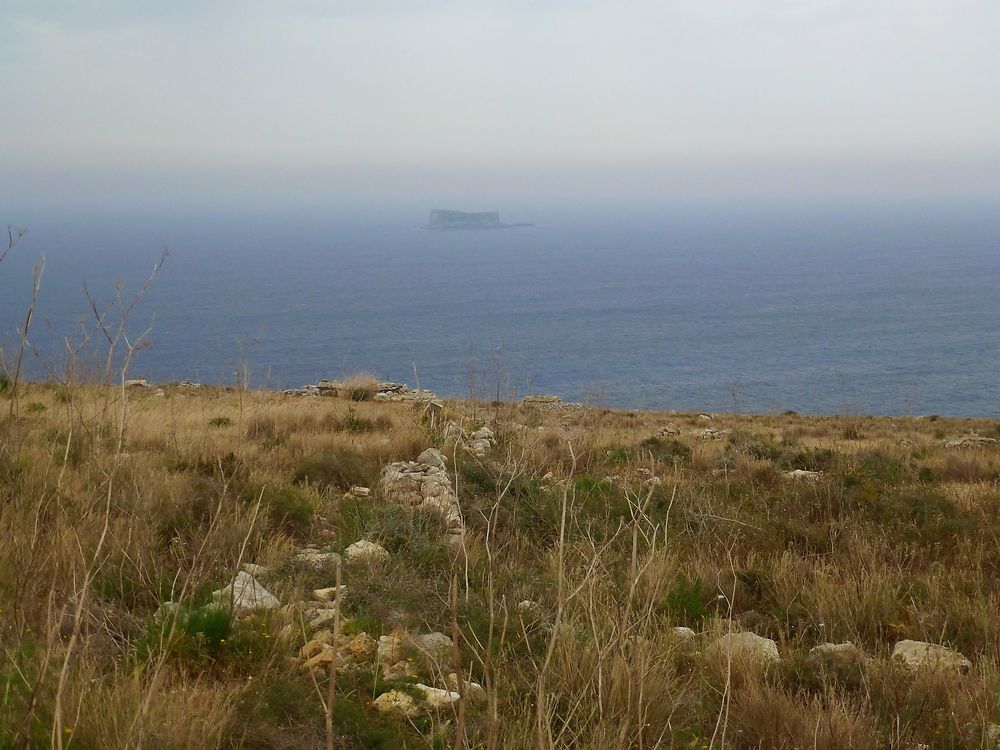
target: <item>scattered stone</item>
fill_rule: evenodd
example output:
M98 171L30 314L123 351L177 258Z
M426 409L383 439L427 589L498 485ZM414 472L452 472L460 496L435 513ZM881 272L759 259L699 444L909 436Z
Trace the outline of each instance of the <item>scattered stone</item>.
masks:
M126 379L123 385L127 388L145 388L149 387L146 379Z
M696 438L700 440L710 441L715 440L721 440L727 437L731 431L727 429L722 429L722 430L711 428L707 428L702 432L696 434Z
M414 636L410 639L414 647L422 654L435 661L445 661L453 656L453 640L448 636L439 632L433 632L425 635Z
M399 637L392 635L385 635L380 637L377 646L377 657L379 662L385 664L394 664L404 658L404 651L402 641Z
M836 667L845 668L860 664L863 659L861 651L850 641L841 643L822 643L810 649L807 659L814 667Z
M383 713L394 713L414 719L430 710L437 710L450 706L460 699L459 694L448 690L444 690L427 686L420 683L415 683L412 688L422 693L423 705L411 695L398 690L391 690L377 697L373 704L376 709Z
M295 559L300 564L319 570L334 566L341 559L339 554L334 552L322 551L311 547L302 549L296 554Z
M714 421L712 416L708 414L698 414L698 420L702 422L710 423Z
M964 655L947 647L931 643L911 640L902 640L895 644L892 654L892 658L911 670L930 669L934 671L953 670L966 673L973 665Z
M797 469L783 473L785 477L792 480L799 481L815 482L819 480L821 476L820 472L798 469Z
M550 411L581 411L584 407L581 403L563 402L558 396L552 395L529 395L522 398L522 404L543 410Z
M280 602L260 584L256 580L253 576L244 571L239 571L230 585L216 591L212 595L213 600L219 604L227 607L231 604L233 613L238 616L260 609L272 609L280 606Z
M318 651L304 661L301 666L303 671L310 671L330 664L333 660L336 650L330 645L322 644Z
M364 631L356 635L345 643L342 647L346 654L357 661L369 659L377 653L378 642Z
M657 436L662 437L673 437L681 435L681 430L677 427L671 424L662 427L657 431Z
M392 664L383 664L381 671L382 679L386 681L400 681L415 676L413 673L413 666L411 662L404 660L400 660Z
M345 495L357 499L369 498L371 494L370 488L361 486L352 486Z
M179 383L177 387L181 389L198 389L202 388L202 384L200 383L193 382L189 379L185 379Z
M360 540L348 546L344 553L348 561L364 563L370 565L384 562L388 560L390 556L389 552L385 548L378 544L365 540Z
M730 661L741 661L759 664L776 663L781 660L776 643L772 640L749 632L739 632L724 635L712 643L706 650L706 654Z
M313 597L321 602L331 602L344 595L347 590L347 586L342 584L339 588L335 586L317 589L312 592Z
M676 626L672 628L673 635L680 640L688 640L697 636L697 633L691 628L683 626Z
M332 632L328 630L318 632L305 644L301 648L299 654L302 659L309 660L326 649L332 648L333 636Z
M986 447L990 447L998 444L1000 441L973 433L946 440L943 444L945 448Z
M332 609L326 609L315 611L308 623L309 628L314 631L334 623L336 619L336 608Z
M914 445L914 443L911 439L903 438L898 443L899 446L904 447L909 447Z

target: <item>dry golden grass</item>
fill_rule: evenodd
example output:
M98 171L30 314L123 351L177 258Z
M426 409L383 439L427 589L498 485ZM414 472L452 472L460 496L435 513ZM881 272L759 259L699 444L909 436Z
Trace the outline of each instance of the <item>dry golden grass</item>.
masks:
M517 404L447 403L445 417L496 431L497 445L483 460L455 447L411 405L350 398L377 381L370 374L343 384L341 398L298 398L238 389L165 387L162 397L152 389L22 383L16 417L0 419L0 747L161 748L326 747L323 710L315 686L293 661L303 640L299 602L313 588L332 585L329 574L295 568L288 558L304 544L340 551L361 537L381 542L394 556L381 569L345 569L347 627L377 636L397 630L450 632L449 590L457 574L461 661L488 693L486 705L469 704L458 747L621 748L988 748L987 727L998 718L1000 447L944 448L942 439L971 432L998 438L998 423L984 420L722 415L712 418L599 409L549 411ZM397 685L365 673L338 677L333 717L336 748L453 746L459 721L449 713L410 722L384 717L370 708L374 696ZM437 445L447 454L468 529L463 551L449 552L440 523L389 504L377 488L380 467ZM207 619L176 637L165 637L158 610L166 600L197 610L246 561L273 568L267 587L288 606L239 621ZM746 673L702 657L703 648L721 633L745 629L777 641L781 663ZM972 660L969 675L908 674L888 658L894 643L904 637L952 645ZM850 640L863 651L863 667L849 674L818 672L807 654L818 643ZM354 484L373 488L367 501L344 494ZM821 472L814 481L787 478L793 468ZM689 642L673 632L677 625L698 631ZM719 439L702 439L707 428L725 431ZM423 682L442 676L414 667ZM0 396L0 414L7 415L10 395ZM669 424L680 434L658 435Z

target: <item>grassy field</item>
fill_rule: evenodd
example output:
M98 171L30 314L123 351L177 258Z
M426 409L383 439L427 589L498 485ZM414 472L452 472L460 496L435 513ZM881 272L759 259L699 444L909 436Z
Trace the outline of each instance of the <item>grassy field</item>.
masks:
M1000 439L1000 423L982 420L669 414L449 401L433 419L417 404L371 402L363 388L347 391L356 398L300 398L240 389L72 386L21 382L14 405L9 382L0 386L0 747L149 748L983 748L996 746L992 723L1000 720L1000 540L1000 446L945 447L947 439L972 433ZM392 462L413 459L430 446L443 451L466 529L460 545L450 544L440 517L393 501L379 484L380 469ZM339 623L310 624L324 608L310 592L335 585L337 564L301 564L300 549L340 552L361 539L379 543L391 556L381 563L343 559ZM238 616L231 603L211 598L247 563L281 605ZM946 645L972 661L969 669L908 668L890 654L904 638ZM722 654L714 643L721 635L745 630L775 641L779 661ZM303 670L303 645L358 644L356 659L341 655L334 669ZM442 430L450 419L470 430L488 425L496 439L482 457L465 449ZM367 643L398 636L405 668L389 675ZM462 699L433 709L415 684L442 687L459 671ZM434 631L452 637L454 649L433 659L405 644ZM420 710L409 717L375 710L380 694L411 695ZM819 658L813 646L851 641L860 653L850 660Z

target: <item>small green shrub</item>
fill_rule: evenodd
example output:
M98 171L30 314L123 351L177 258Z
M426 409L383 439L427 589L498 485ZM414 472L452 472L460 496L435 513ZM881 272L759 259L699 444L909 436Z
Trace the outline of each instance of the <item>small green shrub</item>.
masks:
M664 604L667 611L674 619L686 625L691 626L697 625L708 615L707 598L706 590L701 581L682 578L675 585L667 595Z
M295 482L337 487L344 490L356 485L371 485L377 476L378 466L374 458L352 450L342 450L319 453L303 458L299 463L293 477Z
M0 396L4 396L8 394L12 387L12 382L9 376L5 373L0 373Z
M370 400L375 394L375 388L368 386L355 386L350 390L349 397L350 400L356 402L361 402Z
M46 411L46 406L39 402L31 402L26 405L25 410L27 414L35 415L40 414Z
M364 433L372 431L376 428L375 422L369 419L365 418L359 416L354 408L350 407L347 412L339 424L340 429L353 433Z
M223 428L228 427L232 425L232 421L229 417L223 416L216 416L209 420L209 425L213 427L219 428Z
M679 440L652 436L644 440L638 445L641 453L651 455L654 460L667 462L686 461L690 459L692 452L691 448Z
M248 482L236 488L236 492L244 502L255 504L259 499L272 528L281 530L295 537L305 538L311 529L313 518L318 506L318 499L311 493L300 487L284 485L280 486Z

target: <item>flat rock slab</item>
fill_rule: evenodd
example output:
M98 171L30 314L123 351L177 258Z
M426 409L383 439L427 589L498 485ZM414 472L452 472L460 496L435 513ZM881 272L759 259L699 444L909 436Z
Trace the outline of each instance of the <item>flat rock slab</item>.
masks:
M951 670L962 672L968 671L972 665L968 658L959 652L947 647L932 643L910 640L903 640L896 643L892 653L892 658L911 670L929 669L934 671Z

